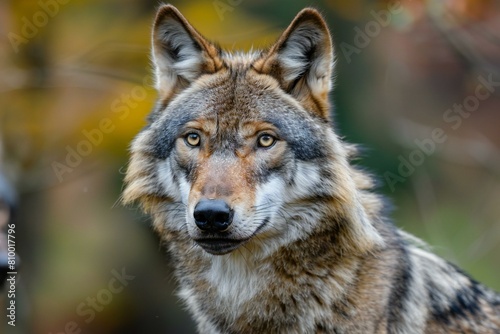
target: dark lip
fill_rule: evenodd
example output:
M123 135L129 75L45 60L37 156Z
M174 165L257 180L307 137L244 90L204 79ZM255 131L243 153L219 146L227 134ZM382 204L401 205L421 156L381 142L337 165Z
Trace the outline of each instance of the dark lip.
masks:
M265 226L269 223L269 216L263 220L261 224L249 238L242 239L238 239L218 237L199 238L194 240L197 244L207 252L213 255L224 255L229 253L236 249L246 242L252 238Z
M248 239L239 240L235 239L223 238L205 238L199 239L194 240L197 244L210 254L217 255L223 255L229 253L237 248L248 240Z

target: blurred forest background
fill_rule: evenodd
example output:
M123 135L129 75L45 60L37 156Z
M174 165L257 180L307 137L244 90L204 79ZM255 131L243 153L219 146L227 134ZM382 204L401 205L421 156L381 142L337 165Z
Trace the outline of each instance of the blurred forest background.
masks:
M133 0L4 0L0 2L0 169L17 188L20 202L16 217L17 250L23 263L17 289L18 320L15 328L5 326L7 333L61 333L73 321L84 333L101 334L148 333L194 333L194 324L175 297L175 285L167 258L150 230L148 220L135 208L124 208L116 204L121 192L129 142L143 125L157 95L151 85L149 54L150 30L159 1ZM335 126L347 141L360 143L367 149L359 163L380 177L380 191L391 198L395 206L392 216L397 225L430 243L434 251L460 266L484 283L500 291L500 86L493 83L500 82L500 0L402 0L395 8L385 1L353 0L273 0L172 1L202 34L230 49L262 48L270 44L304 6L317 6L329 21L337 51L336 90L331 94L335 105ZM123 271L135 277L91 318L77 313L77 308L97 297L103 298L114 271ZM441 128L447 139L423 149L417 143L429 143L435 130ZM465 103L470 113L448 110ZM401 167L413 158L413 167ZM484 81L494 82L486 88Z

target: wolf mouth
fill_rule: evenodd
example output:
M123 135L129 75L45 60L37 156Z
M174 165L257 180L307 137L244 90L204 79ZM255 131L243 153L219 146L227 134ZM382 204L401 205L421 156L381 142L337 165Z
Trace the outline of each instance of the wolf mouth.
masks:
M269 218L265 218L259 226L252 235L248 238L241 239L223 238L214 238L214 237L194 239L195 243L197 244L210 254L217 255L224 255L229 253L236 249L248 241L258 233L263 227L269 223Z
M249 239L245 239L237 240L239 239L217 238L205 238L203 239L198 239L194 240L197 244L210 254L217 255L223 255L228 253L234 250L247 241Z

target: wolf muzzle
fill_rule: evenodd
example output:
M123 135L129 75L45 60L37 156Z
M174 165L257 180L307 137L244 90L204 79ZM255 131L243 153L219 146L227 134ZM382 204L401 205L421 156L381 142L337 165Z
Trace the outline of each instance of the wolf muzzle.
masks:
M195 207L193 215L195 220L195 224L202 233L202 236L193 240L208 253L215 255L221 255L229 253L237 248L247 241L246 239L237 239L231 236L230 228L233 221L234 211L224 200L216 199L201 199Z

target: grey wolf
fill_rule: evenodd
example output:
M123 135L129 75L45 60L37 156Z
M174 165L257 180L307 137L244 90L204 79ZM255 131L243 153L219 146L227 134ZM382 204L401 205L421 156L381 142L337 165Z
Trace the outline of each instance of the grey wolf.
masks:
M332 40L325 21L315 9L307 8L299 13L275 43L267 50L244 54L224 51L195 30L174 6L164 5L158 11L153 30L153 54L159 99L147 125L133 141L123 197L125 203L136 201L153 217L153 225L172 255L180 288L179 294L196 320L199 333L500 333L500 296L467 276L456 267L421 247L416 239L397 229L384 215L384 199L372 191L374 183L371 177L349 163L356 155L356 147L345 142L333 131L328 94L331 89L334 58Z

